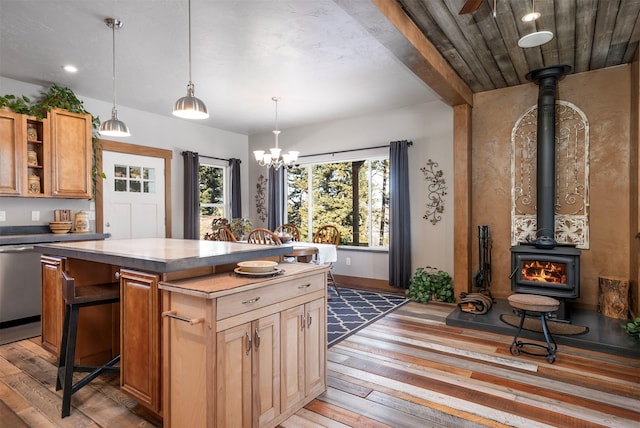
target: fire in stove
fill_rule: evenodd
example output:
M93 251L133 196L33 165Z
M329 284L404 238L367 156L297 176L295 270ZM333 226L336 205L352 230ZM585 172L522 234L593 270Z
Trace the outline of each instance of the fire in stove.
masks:
M522 279L526 281L560 284L566 284L567 282L566 263L557 263L549 261L529 260L522 260Z

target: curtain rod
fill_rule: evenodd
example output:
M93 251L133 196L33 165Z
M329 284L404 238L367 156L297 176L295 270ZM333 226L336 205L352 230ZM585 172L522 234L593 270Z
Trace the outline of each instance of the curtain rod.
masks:
M206 155L198 154L199 157L201 157L218 160L223 161L230 161L230 159L221 158L217 157L211 156ZM182 154L186 153L184 152L180 153Z
M313 157L317 156L330 155L353 152L369 150L384 148L388 148L390 146L388 145L380 145L382 146L378 146L362 148L336 151L322 153L314 154L302 155L298 157L300 158ZM412 146L413 142L409 141L407 145Z

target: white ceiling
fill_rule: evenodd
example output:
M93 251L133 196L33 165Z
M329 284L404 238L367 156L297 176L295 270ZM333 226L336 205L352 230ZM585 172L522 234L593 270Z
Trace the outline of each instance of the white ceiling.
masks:
M275 118L273 95L282 97L278 107L280 129L367 114L437 100L437 96L359 24L331 0L192 0L192 75L196 95L206 103L211 117L202 124L248 135L273 129ZM188 1L182 0L0 0L0 76L47 86L51 83L70 87L78 95L112 102L112 32L104 23L105 18L114 17L123 21L123 28L116 31L117 105L170 116L174 101L185 95L188 81ZM61 67L69 63L80 68L76 75L67 74ZM110 115L110 111L91 112L105 121ZM120 119L127 122L127 117L120 112ZM136 126L128 122L133 134Z

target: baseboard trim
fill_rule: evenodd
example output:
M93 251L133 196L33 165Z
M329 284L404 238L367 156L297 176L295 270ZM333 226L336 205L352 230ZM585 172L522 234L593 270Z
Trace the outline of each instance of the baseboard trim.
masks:
M344 287L362 290L366 290L386 293L390 294L405 295L405 289L403 289L391 286L387 280L341 275L334 274L335 281L339 287Z
M30 324L31 323L38 322L41 320L41 316L37 314L37 316L26 317L24 318L7 321L0 322L0 329L15 327L22 325Z

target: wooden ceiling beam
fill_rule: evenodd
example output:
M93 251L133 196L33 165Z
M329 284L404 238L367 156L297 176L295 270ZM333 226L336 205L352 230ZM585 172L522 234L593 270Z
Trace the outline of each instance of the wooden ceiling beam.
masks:
M439 95L444 102L452 106L466 104L471 106L473 102L473 94L470 88L451 67L434 46L406 14L396 0L372 0L368 2L348 0L334 0L338 5L357 21L384 46L435 92Z

